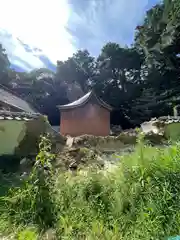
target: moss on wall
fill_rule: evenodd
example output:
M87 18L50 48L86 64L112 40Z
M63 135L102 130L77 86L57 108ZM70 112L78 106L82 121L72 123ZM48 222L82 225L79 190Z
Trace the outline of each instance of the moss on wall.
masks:
M165 135L165 136L167 139L176 140L180 139L180 123L178 122L176 123L172 123L165 126L165 131L164 129Z

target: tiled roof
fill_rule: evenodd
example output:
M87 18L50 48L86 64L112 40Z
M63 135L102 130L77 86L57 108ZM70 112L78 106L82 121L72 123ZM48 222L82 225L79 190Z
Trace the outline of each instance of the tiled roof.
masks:
M5 90L4 87L0 86L0 102L2 102L14 107L22 111L31 113L35 113L36 111L24 100L16 96L8 90Z
M12 120L23 121L27 121L38 118L41 115L37 113L32 113L20 112L16 112L4 111L0 111L0 120Z
M94 97L101 106L111 111L112 109L113 108L98 97L96 95L93 91L88 92L86 95L85 95L79 99L71 103L65 105L61 105L57 107L61 110L71 109L85 105L90 99Z

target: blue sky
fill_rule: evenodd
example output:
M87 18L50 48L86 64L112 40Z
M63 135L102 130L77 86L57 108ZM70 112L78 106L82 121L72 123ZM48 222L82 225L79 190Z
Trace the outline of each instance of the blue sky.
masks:
M47 57L54 63L58 60L65 60L70 56L78 49L88 49L92 55L97 55L104 44L109 41L117 42L123 45L132 43L134 34L134 30L137 25L142 22L145 12L160 0L50 0L4 0L0 0L3 11L0 16L0 41L6 49L12 63L25 69L30 70L37 67L42 67L47 65L41 60Z
M133 41L134 35L134 31L137 25L141 23L146 11L154 5L158 3L158 0L88 0L69 0L71 7L71 13L70 17L68 21L68 29L74 41L74 45L79 48L88 48L91 52L91 53L96 55L99 53L99 49L107 42L110 41L119 43L122 45L130 45Z

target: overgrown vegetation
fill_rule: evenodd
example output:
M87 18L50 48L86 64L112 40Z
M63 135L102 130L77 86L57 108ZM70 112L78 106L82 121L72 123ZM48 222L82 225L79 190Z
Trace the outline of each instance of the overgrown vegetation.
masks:
M63 173L55 172L51 164L54 157L50 152L50 144L47 138L43 136L40 146L40 151L37 157L35 165L29 177L23 181L20 187L12 187L6 195L0 198L0 232L4 234L14 235L16 239L46 239L46 234L52 237L48 239L124 239L163 239L169 236L178 235L180 232L180 193L180 143L173 144L169 147L160 149L153 147L143 145L143 136L140 137L135 153L121 157L118 165L111 171L100 169L86 169L82 170L75 175L69 172Z
M54 156L51 152L51 145L47 137L42 137L39 146L40 151L36 158L34 166L29 176L17 187L11 187L7 195L7 196L1 198L1 202L2 210L1 212L5 222L15 227L20 226L24 226L30 224L37 226L39 232L43 230L53 226L56 218L55 216L56 210L54 203L54 197L55 195L53 191L55 190L54 185L52 173L53 173L51 162L54 158Z

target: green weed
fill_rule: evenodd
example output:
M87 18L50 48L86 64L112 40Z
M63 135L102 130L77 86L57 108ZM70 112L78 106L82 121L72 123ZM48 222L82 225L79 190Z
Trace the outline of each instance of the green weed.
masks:
M1 205L2 206L1 212L6 216L8 221L13 225L29 225L27 224L37 225L41 230L50 227L52 227L55 221L55 207L53 202L54 190L53 181L52 179L53 171L51 163L54 157L51 153L51 145L47 137L42 137L39 147L40 149L39 154L37 155L35 164L30 175L20 186L11 188L8 193L6 197L1 197Z

